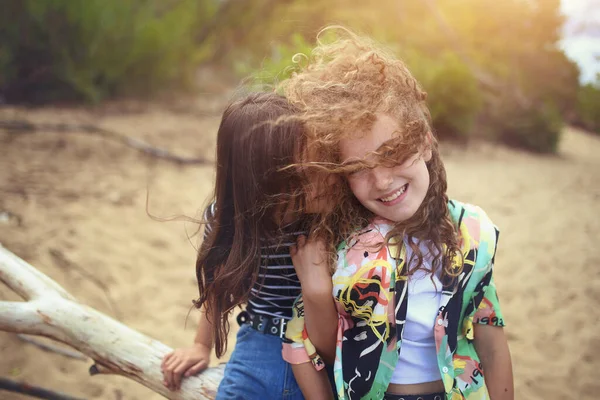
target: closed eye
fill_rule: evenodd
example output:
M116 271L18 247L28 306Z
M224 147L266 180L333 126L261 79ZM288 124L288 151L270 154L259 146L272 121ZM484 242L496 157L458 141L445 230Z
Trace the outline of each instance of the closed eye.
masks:
M350 178L357 178L365 175L366 173L370 168L364 167L360 167L358 168L353 170L348 173L347 176Z

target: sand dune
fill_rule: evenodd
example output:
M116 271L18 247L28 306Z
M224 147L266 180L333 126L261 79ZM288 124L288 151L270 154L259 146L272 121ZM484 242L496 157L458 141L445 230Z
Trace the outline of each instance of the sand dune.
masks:
M209 197L214 176L212 166L177 166L169 162L148 158L122 145L89 135L44 132L14 135L0 132L0 213L5 213L0 225L0 242L60 283L83 302L121 320L128 325L175 347L191 343L198 313L190 312L191 300L197 295L194 272L195 238L187 239L197 229L192 223L152 221L145 213L146 188L150 187L150 211L157 216L196 215ZM600 235L600 138L574 129L566 129L558 156L539 156L487 144L473 144L466 149L444 146L452 197L482 206L501 229L496 278L507 323L514 365L517 399L594 399L600 391L600 380L594 374L599 367L600 315L593 302L600 297L600 247L596 242ZM184 111L151 106L128 107L118 104L92 110L51 108L35 110L0 108L0 120L23 118L35 122L87 122L124 132L185 155L213 157L218 116L197 115ZM120 377L87 375L87 363L44 352L8 333L0 333L0 375L91 399L148 399L161 398L143 387ZM6 287L0 287L0 299L17 299ZM109 289L105 292L87 277L91 274ZM0 392L1 399L22 399L26 397Z

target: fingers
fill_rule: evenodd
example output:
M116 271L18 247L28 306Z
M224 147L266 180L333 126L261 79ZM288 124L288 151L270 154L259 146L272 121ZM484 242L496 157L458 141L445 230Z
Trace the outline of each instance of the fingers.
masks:
M180 389L182 376L185 371L187 367L186 363L182 363L177 366L173 372L173 381L174 379L173 385L176 391Z
M315 236L311 234L310 236L300 235L298 236L296 246L297 244L297 248L301 250L303 248L307 246L315 247L319 249L324 249L325 247L325 241L320 237Z
M163 378L164 376L163 384L171 390L175 390L175 379L174 372L181 362L178 358L173 358L166 363L163 369Z
M174 352L171 352L164 356L162 361L161 364L161 369L164 369L165 366L168 361L171 360L171 359L174 354Z
M169 361L164 363L164 365L162 369L163 373L163 385L170 389L173 384L173 366L176 364L177 360L175 359L170 359Z
M164 379L163 384L170 390L174 390L174 383L173 370L167 368L163 373Z
M296 242L298 248L302 248L305 246L307 239L308 238L304 235L299 235Z
M206 360L202 360L191 366L189 361L181 363L178 367L176 367L173 373L175 391L181 389L181 382L184 377L188 377L194 375L203 370L206 369L208 364Z
M202 360L194 364L190 364L194 361L188 360L181 360L175 359L167 363L163 369L163 385L171 390L180 390L182 379L196 374L207 368L208 364L208 360Z
M206 369L208 365L208 363L204 360L202 360L197 363L189 368L185 373L184 375L185 377L189 377L194 375Z
M316 239L314 243L315 243L316 247L319 251L324 252L326 251L326 245L324 240L320 238L319 238L317 239Z
M290 246L290 256L293 258L297 255L299 250L302 250L306 243L306 236L304 235L299 235L296 240L296 244Z

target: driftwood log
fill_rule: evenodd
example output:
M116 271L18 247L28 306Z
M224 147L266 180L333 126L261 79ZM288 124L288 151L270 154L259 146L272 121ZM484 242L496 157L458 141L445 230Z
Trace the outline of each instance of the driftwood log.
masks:
M117 374L134 380L167 398L181 400L211 399L215 397L216 391L223 374L223 366L208 369L197 376L184 379L180 391L172 392L163 386L160 364L164 355L172 350L162 343L138 332L115 320L79 302L57 283L5 248L0 245L0 280L26 301L20 302L0 301L0 331L43 336L68 345L91 358L95 362L90 369L90 374Z

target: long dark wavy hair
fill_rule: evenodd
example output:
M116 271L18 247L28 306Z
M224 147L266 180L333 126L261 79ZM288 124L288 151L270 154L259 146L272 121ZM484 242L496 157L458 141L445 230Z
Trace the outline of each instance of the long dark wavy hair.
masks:
M218 132L216 156L216 179L213 199L215 212L205 221L209 225L197 256L196 271L200 297L194 303L197 308L204 307L212 324L216 354L218 358L226 351L229 328L228 315L237 306L247 302L251 287L257 282L261 260L260 253L261 242L265 240L277 240L286 218L297 219L303 207L302 189L306 183L298 169L285 167L298 161L296 156L304 146L303 126L292 118L297 110L283 97L274 93L253 93L242 99L231 103L224 112Z

